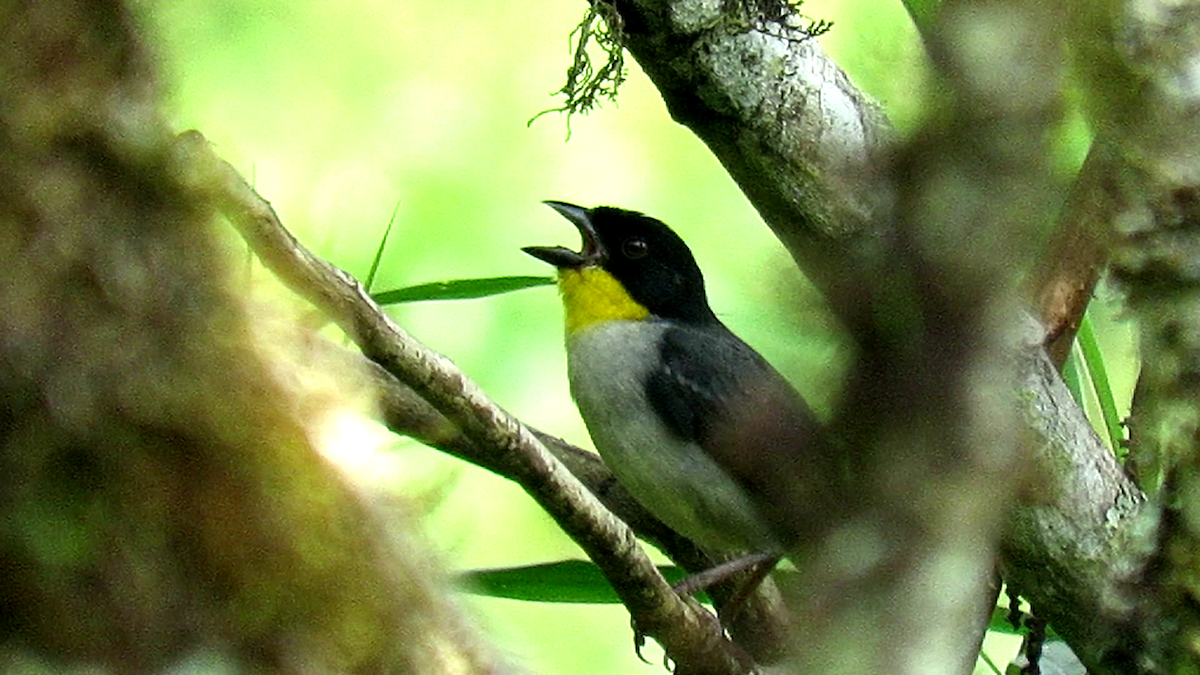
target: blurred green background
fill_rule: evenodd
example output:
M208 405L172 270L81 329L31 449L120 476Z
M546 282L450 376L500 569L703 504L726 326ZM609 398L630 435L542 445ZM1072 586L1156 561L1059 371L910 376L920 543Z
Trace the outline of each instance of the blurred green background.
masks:
M397 217L373 290L458 278L551 273L545 265L519 252L522 245L579 243L573 228L539 202L545 198L647 211L669 223L689 242L707 276L713 307L728 324L787 374L820 413L827 413L847 356L831 318L729 177L689 131L671 122L659 97L632 61L618 104L572 119L570 140L563 115L549 114L526 126L533 115L560 102L550 94L562 85L570 57L568 36L585 11L585 2L379 1L178 0L140 4L162 61L172 122L178 130L198 129L271 200L286 225L313 250L349 272L364 277L393 209ZM529 423L584 446L590 444L567 394L558 298L546 287L483 300L409 305L391 311L402 326L459 365L507 409ZM408 441L389 441L386 470L362 446L373 442L348 431L339 437L349 460L433 496L426 527L445 560L455 569L528 564L582 555L516 486ZM627 615L623 608L537 604L470 597L466 601L495 639L535 673L662 673L634 658ZM924 59L915 33L900 4L828 0L804 5L809 16L836 22L822 41L860 86L879 100L903 132L919 115ZM1077 127L1063 142L1064 166L1081 159L1085 138ZM1001 665L1013 654L1015 637L988 643Z

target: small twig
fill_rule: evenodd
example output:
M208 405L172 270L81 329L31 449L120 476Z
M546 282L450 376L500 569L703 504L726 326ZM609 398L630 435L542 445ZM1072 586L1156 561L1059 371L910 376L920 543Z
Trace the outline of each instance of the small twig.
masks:
M286 230L268 202L258 195L231 165L217 157L200 132L182 133L175 152L182 178L230 220L264 264L290 288L323 310L356 342L365 355L409 387L453 423L472 444L491 451L493 463L526 490L598 566L642 629L660 643L682 672L748 672L753 666L718 628L715 618L697 604L679 599L635 541L634 533L613 515L543 445L531 431L489 399L481 389L447 359L423 346L388 317L352 276L313 255Z
M1094 290L1107 265L1113 240L1110 221L1122 208L1117 192L1116 180L1122 163L1117 159L1108 139L1102 137L1095 140L1087 159L1081 168L1054 233L1030 276L1026 292L1035 304L1041 321L1046 327L1046 348L1051 359L1060 370L1064 364Z

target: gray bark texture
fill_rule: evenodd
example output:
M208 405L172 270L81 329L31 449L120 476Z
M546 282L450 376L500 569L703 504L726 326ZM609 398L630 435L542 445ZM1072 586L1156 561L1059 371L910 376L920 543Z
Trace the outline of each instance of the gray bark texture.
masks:
M892 637L923 645L923 652L889 665L890 672L952 672L969 669L970 651L968 595L939 603L950 560L974 560L954 583L982 579L992 542L1006 577L1097 672L1125 672L1143 648L1130 639L1131 624L1147 614L1131 590L1155 549L1156 518L1139 491L1096 437L1020 313L985 287L1015 288L1006 268L1034 256L1029 244L1064 200L1045 162L1044 137L1061 104L1061 30L1087 22L1105 37L1120 31L1128 19L1118 11L1052 11L1033 3L949 2L926 37L938 76L930 89L930 118L912 140L896 143L878 109L853 86L815 41L788 41L742 26L731 29L718 2L645 0L618 4L629 50L659 89L672 115L707 144L858 339L864 363L834 424L852 438L878 448L849 448L872 465L855 486L860 504L829 515L831 534L851 523L911 534L884 551L878 574L851 579L817 566L809 584L862 600L881 596L905 608L891 614L883 607L869 620L855 611L812 613L816 636L853 635L842 642L817 640L799 662L830 672L880 672ZM862 423L894 404L895 431L887 435L861 434ZM945 406L940 413L922 408L922 400L957 401L973 394L989 401L980 408ZM904 347L935 343L929 359L905 359ZM898 332L886 322L908 311L923 319ZM889 498L887 483L871 479L882 468L904 486ZM1010 389L988 390L976 368L1000 378ZM1109 61L1129 52L1120 45L1104 44ZM923 436L914 429L939 424L943 434ZM902 579L919 567L925 586ZM967 305L988 306L995 313L972 315ZM946 499L913 499L929 491L942 491ZM962 473L946 468L973 456ZM878 358L886 363L872 376L870 366ZM992 410L968 423L963 416ZM1194 147L1179 137L1175 149ZM927 534L943 532L957 544ZM908 511L902 495L919 505ZM888 463L884 454L906 458Z

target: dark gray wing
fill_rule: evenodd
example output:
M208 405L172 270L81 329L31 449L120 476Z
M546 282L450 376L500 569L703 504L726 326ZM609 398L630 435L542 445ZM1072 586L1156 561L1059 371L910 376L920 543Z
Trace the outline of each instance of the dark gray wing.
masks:
M744 383L779 377L772 367L755 351L731 333L719 326L699 330L687 327L672 326L663 332L659 348L659 368L649 374L646 384L647 397L655 410L671 429L683 440L704 445L711 434L723 400L735 399L740 393ZM708 355L702 365L696 357L697 353Z
M810 509L832 498L838 476L833 450L816 418L794 388L754 350L721 326L719 330L674 326L664 331L660 345L660 367L649 374L644 387L651 405L674 433L684 440L696 443L752 496L761 513L784 542L791 543L804 534ZM705 366L697 362L695 354L708 354Z

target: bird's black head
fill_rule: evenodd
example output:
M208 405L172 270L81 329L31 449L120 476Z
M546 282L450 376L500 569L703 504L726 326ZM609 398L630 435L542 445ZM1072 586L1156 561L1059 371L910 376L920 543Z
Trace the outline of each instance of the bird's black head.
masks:
M635 211L603 206L587 209L563 202L545 201L580 230L583 240L582 250L578 253L562 247L525 247L524 251L559 268L576 268L588 265L599 265L621 283L630 296L655 316L692 323L707 323L717 320L708 305L702 274L686 244L663 222Z

